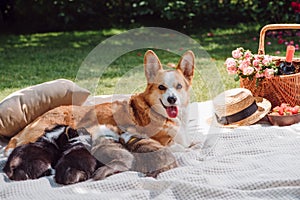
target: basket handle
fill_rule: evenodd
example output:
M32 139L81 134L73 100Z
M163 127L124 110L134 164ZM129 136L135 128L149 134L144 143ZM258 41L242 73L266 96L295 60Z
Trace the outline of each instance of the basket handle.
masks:
M300 24L270 24L263 27L260 32L260 36L259 45L258 54L261 55L265 54L265 33L270 30L287 29L300 29Z

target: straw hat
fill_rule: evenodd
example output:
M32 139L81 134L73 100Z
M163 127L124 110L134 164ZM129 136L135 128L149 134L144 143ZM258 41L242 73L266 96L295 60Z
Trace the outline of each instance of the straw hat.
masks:
M213 99L213 103L215 115L215 119L218 124L222 126L232 127L249 125L253 124L261 119L269 112L271 108L271 104L268 100L261 97L253 97L252 93L248 89L242 88L234 88L236 89L231 89L224 92L220 94Z

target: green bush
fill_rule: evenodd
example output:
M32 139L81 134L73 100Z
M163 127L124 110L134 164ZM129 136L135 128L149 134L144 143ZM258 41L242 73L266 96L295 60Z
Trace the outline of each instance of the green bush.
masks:
M291 7L291 0L272 0L268 1L250 0L185 0L187 1L173 0L164 1L158 0L87 0L17 0L13 1L7 0L2 2L9 2L14 4L5 11L11 13L10 17L14 19L11 25L21 30L42 31L61 30L84 29L95 29L111 27L128 27L132 24L138 24L150 26L161 26L173 28L191 28L206 25L235 24L239 22L276 23L295 22L295 17Z

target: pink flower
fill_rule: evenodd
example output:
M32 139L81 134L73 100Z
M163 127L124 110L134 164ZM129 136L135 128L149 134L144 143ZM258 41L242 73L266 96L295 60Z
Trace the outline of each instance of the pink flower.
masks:
M236 74L237 70L237 69L238 68L234 67L230 66L232 67L227 67L227 71L229 75L231 75Z
M253 64L254 67L258 67L259 66L260 60L256 59L254 59L252 64Z
M236 48L238 49L232 51L232 57L236 59L240 59L238 58L242 57L243 54L240 48Z
M255 60L260 60L262 56L257 54L255 54L254 57Z
M271 45L272 44L269 40L267 43L267 45Z
M207 34L208 37L213 37L215 35L211 32L210 32L208 33Z
M275 51L276 56L277 55L281 53L278 49L277 51Z
M245 75L249 75L253 74L254 70L254 68L252 67L247 67L243 69L243 74Z
M248 66L252 63L251 62L250 60L242 60L239 64L238 68L242 71L244 70L244 68L250 67Z
M300 11L300 4L297 2L293 2L295 1L291 2L291 6L295 13L299 13Z
M259 72L255 74L255 77L258 78L264 78L264 73Z
M257 71L260 72L258 71L262 70L262 68L259 64L256 68L255 66L256 71Z
M231 58L227 58L225 62L225 65L228 67L236 67L236 64L235 59Z
M262 63L265 67L266 66L270 64L271 61L272 63L272 57L271 56L267 56L267 55L263 57Z
M250 59L253 55L252 54L248 49L244 54L244 56L246 59Z
M278 44L282 44L286 41L284 39L280 38L278 40Z
M232 58L227 58L225 62L225 64L228 74L235 74L237 70L236 63L234 59Z
M270 69L268 68L266 69L265 70L264 75L266 78L270 78L274 76L275 72L274 69Z

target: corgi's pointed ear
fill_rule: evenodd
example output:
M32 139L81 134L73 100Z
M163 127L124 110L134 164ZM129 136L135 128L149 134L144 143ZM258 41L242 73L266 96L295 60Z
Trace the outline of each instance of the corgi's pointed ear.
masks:
M153 82L155 77L156 77L158 71L163 69L160 61L156 54L153 51L149 50L145 53L144 60L144 65L145 75L147 79L148 84L149 83Z
M192 83L192 81L194 74L194 67L195 57L193 52L189 50L182 56L178 64L177 69L181 71L186 79L187 79L190 84Z

